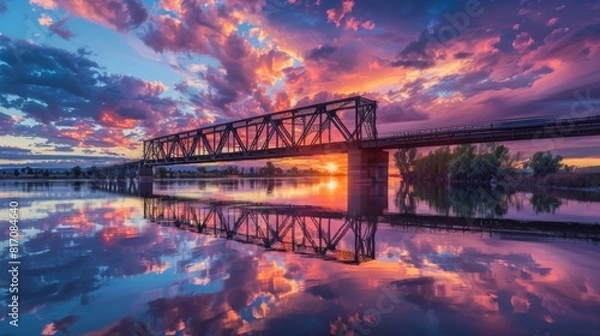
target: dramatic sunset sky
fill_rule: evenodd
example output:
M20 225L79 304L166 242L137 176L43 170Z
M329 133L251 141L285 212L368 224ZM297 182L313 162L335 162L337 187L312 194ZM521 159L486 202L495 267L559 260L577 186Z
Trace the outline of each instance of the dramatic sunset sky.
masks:
M0 166L23 165L97 165L141 157L141 139L315 102L359 94L377 101L380 133L485 122L499 119L532 116L580 116L600 113L600 1L459 0L159 0L0 0ZM569 164L600 165L599 138L511 143L511 149L525 151L552 150L566 157Z

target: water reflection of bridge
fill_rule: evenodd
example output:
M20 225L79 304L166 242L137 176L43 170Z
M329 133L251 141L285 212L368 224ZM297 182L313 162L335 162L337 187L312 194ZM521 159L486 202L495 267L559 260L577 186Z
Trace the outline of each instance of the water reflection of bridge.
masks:
M137 196L145 197L153 195L153 191L152 182L148 183L141 183L134 179L129 179L127 180L96 180L91 183L92 189L105 191L115 193L126 195Z
M449 232L490 236L505 239L568 239L600 241L600 223L528 221L500 218L476 218L430 215L384 213L374 214L330 210L317 207L201 200L155 195L142 192L143 185L102 183L93 185L97 189L140 197L144 199L144 217L154 223L249 244L259 245L270 250L284 251L352 263L367 261L375 258L376 231L382 229L381 224L388 224L386 230L390 229L407 233L430 233Z
M358 263L375 258L375 234L377 227L377 219L357 216L345 216L341 213L325 212L313 208L225 202L216 202L185 200L178 198L160 197L162 198L144 198L144 216L151 221L166 226L172 226L182 229L245 243L257 245L276 251L284 251L320 257L343 262Z

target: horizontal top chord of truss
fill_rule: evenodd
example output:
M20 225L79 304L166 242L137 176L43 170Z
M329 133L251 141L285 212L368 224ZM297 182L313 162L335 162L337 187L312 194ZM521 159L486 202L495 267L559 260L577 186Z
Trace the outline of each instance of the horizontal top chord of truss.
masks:
M377 102L359 96L348 98L259 116L159 137L144 141L143 158L146 165L161 165L194 162L198 163L205 162L240 160L309 155L347 151L349 147L356 146L363 140L377 138L376 119Z

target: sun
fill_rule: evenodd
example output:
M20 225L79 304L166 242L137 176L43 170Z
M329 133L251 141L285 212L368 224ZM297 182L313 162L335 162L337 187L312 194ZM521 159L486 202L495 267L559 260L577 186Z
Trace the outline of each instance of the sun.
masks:
M332 162L330 162L325 165L326 172L327 171L329 173L333 173L337 172L338 168L337 164Z

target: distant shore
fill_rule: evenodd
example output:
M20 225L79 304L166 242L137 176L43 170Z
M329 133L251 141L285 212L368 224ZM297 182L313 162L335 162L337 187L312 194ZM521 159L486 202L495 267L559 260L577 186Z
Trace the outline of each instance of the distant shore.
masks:
M194 176L172 177L154 177L153 181L167 181L190 180L217 179L269 179L292 178L309 178L332 177L344 177L348 175L340 174L315 174L313 175L279 175L271 176L249 175L212 176L200 176L192 177ZM87 177L83 178L55 177L5 177L0 175L0 181L18 181L33 182L56 181L72 181L76 182L97 181L97 179Z
M498 181L496 186L515 188L525 190L538 188L571 191L576 191L600 193L600 174L561 173L543 178L537 178L530 176L522 177L516 180ZM198 180L257 179L280 179L313 178L346 177L348 175L337 173L339 174L313 174L264 176L256 175L221 175L191 176L165 177L154 177L153 181L160 182L194 180ZM45 177L21 176L17 177L8 175L0 175L0 181L15 182L88 182L98 181L94 178L86 177L77 177L55 176ZM390 178L402 178L397 174L390 174ZM585 180L578 178L578 174L586 176ZM466 188L479 184L464 184ZM413 183L428 183L425 181L414 181ZM460 187L461 183L456 184L450 183L448 184ZM478 185L488 185L488 183L481 183ZM594 180L589 180L591 175Z

